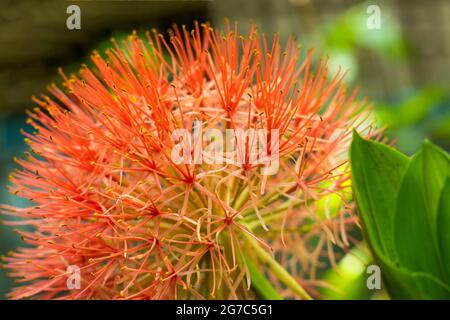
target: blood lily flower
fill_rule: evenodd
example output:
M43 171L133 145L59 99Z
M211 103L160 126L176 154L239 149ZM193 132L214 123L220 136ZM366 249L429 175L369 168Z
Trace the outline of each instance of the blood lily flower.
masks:
M318 289L322 284L316 271L329 262L334 263L335 246L346 248L353 240L346 233L356 222L351 205L347 153L353 127L368 136L376 134L367 120L369 116L367 103L356 100L354 91L349 93L342 81L345 71L331 76L327 60L312 68L312 51L304 53L292 38L282 49L278 34L270 40L259 35L255 27L251 25L248 37L239 35L237 27L227 23L224 32L214 30L207 24L196 24L192 31L174 26L168 38L154 31L143 37L134 34L122 42L113 41L113 46L103 57L95 51L92 56L93 68L83 66L78 75L67 76L62 72L65 90L52 84L49 88L50 95L34 99L39 106L29 113L28 123L37 131L32 134L23 132L32 151L17 161L21 168L11 175L13 193L32 202L32 206L24 208L3 205L2 213L18 218L6 222L11 225L27 225L31 228L17 231L27 245L4 258L4 265L20 285L10 293L10 298L71 299L153 299L210 298L229 299L261 297L255 273L263 276L281 298L307 298L318 295ZM271 135L262 136L269 158L279 162L275 172L263 174L264 163L251 161L252 135L246 135L236 149L240 162L197 161L186 163L175 161L171 154L182 138L174 139L174 132L181 129L192 133L199 124L203 130L263 130L276 133L276 153ZM68 286L74 266L78 268L79 287ZM207 148L206 136L189 145L189 153L193 154L198 143Z

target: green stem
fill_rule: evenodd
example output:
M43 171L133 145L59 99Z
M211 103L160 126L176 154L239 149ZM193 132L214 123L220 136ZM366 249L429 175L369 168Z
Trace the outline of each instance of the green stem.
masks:
M299 296L303 299L308 300L312 300L312 298L298 282L270 255L267 251L263 249L255 239L248 235L244 234L248 242L251 246L260 261L267 265L271 272L284 284Z

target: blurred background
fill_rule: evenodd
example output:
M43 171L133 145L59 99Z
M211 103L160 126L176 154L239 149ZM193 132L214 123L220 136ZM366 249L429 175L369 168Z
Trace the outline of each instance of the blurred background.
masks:
M8 175L14 169L13 156L21 154L26 148L18 129L25 128L25 110L33 107L30 96L45 93L47 83L60 81L57 70L61 66L66 73L76 72L81 63L89 64L89 56L94 49L101 51L108 47L110 36L120 38L132 32L155 28L164 32L173 23L191 25L194 20L209 21L218 27L223 26L224 17L239 21L241 31L246 32L250 18L267 35L278 32L285 38L293 34L304 47L314 47L316 58L330 56L333 70L341 66L350 70L346 80L351 87L360 87L359 96L369 98L373 103L378 121L387 127L387 134L397 141L397 148L411 155L426 138L450 151L450 18L450 0L386 0L382 1L332 0L175 0L168 1L146 0L81 0L77 1L55 0L2 0L0 12L0 203L20 204L20 200L7 192ZM365 285L365 265L370 260L363 246L353 248L353 254L345 257L336 270L323 275L340 290L328 290L323 294L328 298L347 298L360 299L385 297L382 292L368 292ZM4 255L21 243L18 238L8 227L0 226L0 254ZM67 30L67 7L74 4L81 8L81 30ZM0 299L4 299L12 283L0 269ZM379 13L381 24L373 23Z

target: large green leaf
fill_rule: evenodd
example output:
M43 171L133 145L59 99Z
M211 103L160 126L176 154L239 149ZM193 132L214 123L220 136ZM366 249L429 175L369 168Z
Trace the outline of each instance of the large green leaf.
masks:
M394 266L391 262L385 261L382 258L377 260L383 272L383 276L389 293L392 298L401 300L408 299L450 299L450 286L427 272L412 272L399 266Z
M387 146L363 139L355 133L351 149L351 159L353 188L363 226L363 231L372 249L376 262L380 265L387 288L392 298L399 299L450 299L450 158L444 151L428 142L424 143L421 149L411 160Z
M397 194L402 178L403 174L407 167L409 160L406 156L385 145L379 143L361 138L355 130L350 154L352 177L352 185L367 238L370 245L377 255L382 256L391 261L396 261L396 255L393 236L394 218Z
M418 274L426 273L425 277L419 278L420 285L427 293L432 292L432 298L446 296L446 291L431 278L447 284L446 272L438 240L437 217L440 196L450 170L450 162L448 157L442 150L426 141L420 150L413 158L404 176L398 195L395 217L394 236L397 255L399 264L405 269Z
M447 280L450 284L450 176L447 176L446 181L441 193L440 201L438 209L437 224L438 241L444 268L446 271Z
M411 273L394 264L393 262L386 259L382 257L378 257L376 262L379 264L383 274L384 282L391 298L396 299L402 300L409 299L421 299L422 297L420 290L415 280Z

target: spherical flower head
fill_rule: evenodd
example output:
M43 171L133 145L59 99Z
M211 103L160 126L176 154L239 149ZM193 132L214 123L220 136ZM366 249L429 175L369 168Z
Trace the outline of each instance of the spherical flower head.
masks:
M334 246L345 247L353 241L346 234L355 221L350 200L347 153L353 127L368 135L375 134L367 120L369 115L366 103L355 99L342 83L344 72L329 76L328 61L320 61L315 69L311 66L312 51L303 52L291 38L283 48L277 33L269 40L251 25L248 36L240 36L236 25L226 24L224 33L196 23L192 31L174 26L167 38L154 31L141 38L135 34L120 43L115 41L104 57L95 51L92 56L93 68L83 66L78 75L67 76L62 72L65 90L53 85L48 88L52 95L34 99L39 106L29 113L29 123L37 132L24 134L31 150L19 163L20 169L11 175L12 192L32 202L33 206L22 208L3 206L2 213L21 218L7 222L12 225L29 225L28 231L18 230L26 246L4 258L4 265L20 285L10 293L10 298L73 299L147 299L256 298L249 263L257 268L284 297L299 298L299 294L276 276L261 257L261 252L266 253L312 295L317 297L317 270L334 259Z

